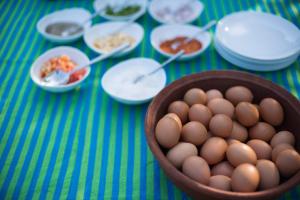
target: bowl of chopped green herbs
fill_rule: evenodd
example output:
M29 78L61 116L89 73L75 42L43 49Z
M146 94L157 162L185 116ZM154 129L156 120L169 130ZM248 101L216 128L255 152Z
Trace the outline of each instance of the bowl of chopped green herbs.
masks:
M115 1L111 1L95 0L93 5L95 10L98 11L100 16L108 20L120 21L121 20L128 20L133 18L137 16L142 16L146 11L147 4L147 0L135 0L119 1L117 4Z

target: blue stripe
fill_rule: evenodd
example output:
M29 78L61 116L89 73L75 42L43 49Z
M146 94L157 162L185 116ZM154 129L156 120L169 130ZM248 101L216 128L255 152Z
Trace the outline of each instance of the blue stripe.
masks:
M46 150L48 147L49 142L51 135L52 129L53 131L54 120L50 120L46 129L45 137L44 138L40 152L38 157L36 166L35 166L33 175L26 195L26 199L32 199L32 197L35 191L34 189L38 178L40 174L41 169L45 154L46 154ZM55 106L54 107L50 117L50 119L54 119L57 114L58 108L61 103L61 95L57 95L54 102L53 102Z
M136 127L135 121L134 119L136 118L135 114L136 110L134 107L130 107L128 113L129 111L129 117L128 138L127 143L128 141L128 150L127 159L128 157L127 164L127 171L126 178L127 176L126 185L126 197L132 197L133 187L133 169L135 157L134 150L135 152L135 142L134 138L136 137L135 134L139 134L140 133L135 133L135 125Z
M140 149L141 150L140 157L140 194L142 199L146 199L147 198L146 194L150 193L150 195L152 191L148 192L147 187L147 170L149 166L147 162L147 146L144 127L143 125L144 123L144 118L146 111L146 106L144 105L145 106L140 106L140 109L137 109L137 111L140 111L142 116L139 123L141 124L140 130L141 131L135 134L141 134ZM158 176L158 182L154 180L154 185L158 185L160 184L159 179L159 168L157 168ZM158 198L160 194L154 187L154 188L154 193L158 192ZM154 171L154 176L156 173L156 171Z
M112 100L109 96L107 107L107 114L105 118L106 122L104 129L104 138L102 150L102 158L101 165L100 182L98 190L99 191L98 198L103 200L104 196L106 180L107 165L108 159L108 154L110 137L111 127L112 114L112 110L113 98Z

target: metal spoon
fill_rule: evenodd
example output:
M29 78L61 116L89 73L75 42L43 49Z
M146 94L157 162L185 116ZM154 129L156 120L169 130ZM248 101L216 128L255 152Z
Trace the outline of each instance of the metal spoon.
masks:
M185 44L190 42L196 37L200 34L204 32L209 29L217 23L217 21L215 20L213 20L211 21L204 26L198 31L193 35L192 36L187 38L182 42L178 41L172 44L171 47L174 50L176 50L182 43Z
M171 57L159 66L159 67L152 71L146 74L142 75L140 75L134 79L133 83L135 84L139 82L146 77L156 73L158 71L173 61L179 57L184 54L184 50L182 50L180 51Z
M61 70L56 70L51 73L43 79L46 84L47 82L47 85L51 85L54 86L66 84L69 80L70 79L70 75L83 68L87 66L91 65L95 63L103 60L112 56L129 47L130 46L127 42L126 44L122 45L121 46L106 54L103 54L93 59L88 63L83 64L79 66L68 72L64 72Z

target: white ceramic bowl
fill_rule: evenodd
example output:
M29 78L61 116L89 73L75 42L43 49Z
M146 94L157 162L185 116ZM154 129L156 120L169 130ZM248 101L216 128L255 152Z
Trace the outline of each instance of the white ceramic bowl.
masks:
M204 6L202 2L198 0L190 1L192 0L152 0L148 8L148 12L149 12L153 19L160 23L167 24L181 24L190 23L197 19L201 14L204 8ZM192 7L191 5L192 10L192 14L183 21L177 22L175 22L170 19L164 19L163 17L159 16L158 11L159 11L164 8L168 8L172 11L176 11L179 7L181 4L181 6L185 4L185 2L192 2Z
M272 14L250 11L243 11L241 12L233 13L220 20L216 29L216 37L223 46L241 57L251 59L257 61L263 61L267 62L278 61L300 53L300 30L295 25L283 18Z
M45 16L38 21L37 25L37 29L40 34L48 40L57 43L68 43L73 42L79 39L80 39L83 34L83 31L76 34L64 37L51 34L50 34L45 31L47 26L54 23L61 22L74 22L79 24L81 23L91 16L90 12L87 10L80 8L72 8L70 9L66 9L54 12ZM84 26L84 30L91 26L91 22L87 22Z
M126 86L128 82L131 83L138 75L145 74L155 69L161 65L153 59L145 58L134 58L122 62L114 66L107 71L102 78L101 83L104 90L107 94L117 101L126 104L134 105L135 104L141 104L149 101L165 87L166 83L166 74L164 69L160 70L154 74L142 80L148 87L140 86L135 87L130 84L129 88ZM124 84L118 84L122 82ZM124 75L124 79L122 78Z
M184 36L189 37L193 36L196 32L200 30L200 28L192 25L161 25L153 30L150 37L151 37L151 44L155 50L159 52L161 54L167 57L170 57L174 54L171 54L167 53L160 49L160 44L165 41L168 40L173 39L179 36ZM182 56L177 59L179 60L188 60L194 58L199 55L207 49L211 42L211 37L209 33L210 32L204 32L196 37L195 39L199 40L202 44L202 48L194 53L182 55Z
M100 54L102 54L107 53L99 49L94 46L94 43L97 38L100 38L108 35L116 30L120 27L124 25L126 22L106 22L104 23L96 24L89 29L85 31L84 36L84 40L88 47L94 51ZM133 23L122 30L120 32L131 36L135 38L135 41L134 45L117 54L112 57L118 57L126 55L133 51L141 42L144 36L144 30L142 26L137 23Z
M60 46L62 47L57 47L49 50L37 58L31 67L30 74L31 78L36 85L45 90L50 92L54 92L56 93L69 91L73 89L82 83L89 75L90 71L90 66L86 67L86 72L84 76L79 80L75 82L69 84L53 86L46 83L41 79L40 74L41 69L44 63L48 61L49 59L63 55L68 55L71 59L72 60L79 65L84 64L89 62L89 59L84 53L77 49L72 47Z
M107 15L105 12L105 11L99 13L99 17L100 16L108 20L117 21L123 21L131 19L137 16L142 16L146 11L147 6L148 2L147 0L134 0L136 1L131 0L130 3L131 4L133 4L133 2L141 6L141 9L137 12L131 15L125 16L115 16ZM112 4L110 3L114 1L108 0L95 0L93 4L94 9L95 11L100 10L104 7L106 7L107 4Z

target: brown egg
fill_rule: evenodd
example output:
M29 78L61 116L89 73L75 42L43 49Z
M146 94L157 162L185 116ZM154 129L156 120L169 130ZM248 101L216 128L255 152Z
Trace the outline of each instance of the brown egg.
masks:
M207 98L207 102L208 102L213 99L218 98L223 98L223 96L221 92L219 90L215 89L211 89L211 90L206 91Z
M209 165L212 165L218 163L224 159L227 148L227 144L225 140L219 137L212 137L208 139L203 145L200 152L200 156L206 160Z
M198 156L191 156L187 158L186 158L183 163L182 168L183 173L192 179L198 182L206 185L209 183L210 173L210 169L206 161L202 158Z
M287 149L294 149L293 146L289 145L291 144L281 143L283 144L279 144L274 147L276 148L273 148L272 153L272 161L275 162L276 162L277 157L279 153Z
M279 172L276 166L272 161L266 160L258 160L256 166L256 167L259 172L260 178L259 189L264 190L268 189L273 188L279 185L280 179L280 177Z
M279 102L272 98L266 98L262 100L259 105L260 107L260 113L263 120L270 124L274 126L278 126L279 125L283 122L284 118L284 112L282 107Z
M286 149L278 154L276 161L276 164L282 176L287 178L293 175L300 170L300 156L297 151L289 149Z
M237 122L235 121L233 121L233 126L231 134L229 136L230 139L234 139L238 140L242 142L245 142L246 141L248 137L248 133L247 129Z
M235 86L228 89L227 90L225 94L226 99L227 99L234 105L236 105L241 102L249 102L251 103L253 99L253 95L251 91L247 88L243 86Z
M212 112L205 106L201 104L194 104L190 109L188 114L190 122L191 121L198 121L200 122L207 127L212 116Z
M169 113L164 116L164 117L173 119L174 120L175 120L180 128L181 129L182 128L182 124L180 119L179 116L178 116L174 113Z
M244 163L235 168L235 169L232 174L231 178L231 182L232 190L238 192L255 192L259 184L260 178L259 173L257 169L254 165L246 163Z
M206 93L201 89L197 88L193 88L189 90L185 93L184 97L184 101L190 106L194 105L195 104L206 104L207 100Z
M238 121L243 125L247 127L255 125L258 122L259 118L259 112L256 107L252 104L247 102L242 102L238 104L235 109L235 114Z
M183 124L187 122L188 118L189 106L183 101L175 101L169 105L168 110L169 113L175 113L181 120L181 121Z
M255 165L257 161L257 157L256 154L252 148L247 145L243 143L234 143L229 146L226 153L227 158L231 165L232 165L235 167L243 163L248 163L253 164Z
M176 167L179 168L181 167L183 162L186 158L195 155L195 157L198 153L196 146L190 143L180 142L171 149L168 151L166 156L169 161Z
M234 114L234 107L232 103L225 99L219 98L215 98L217 99L211 99L213 100L209 101L207 105L210 110L211 110L214 115L217 114L224 114L232 118Z
M186 142L189 142L195 145L200 145L204 143L208 136L207 135L207 131L204 125L199 122L193 121L191 121L184 125L182 129L182 140Z
M248 140L247 145L249 145L255 152L258 160L259 159L266 159L271 160L272 150L271 146L263 140L254 139L249 141Z
M227 191L231 191L231 178L230 178L226 176L221 175L217 175L215 176L211 176L209 180L209 184L207 184L211 187L218 189Z
M181 130L182 129L181 126L182 126L179 118L174 114L175 115L170 115L166 116L159 120L156 126L155 135L158 142L162 147L166 148L170 148L177 144L180 138Z
M287 131L281 131L279 132L272 137L274 138L272 138L270 143L273 148L278 145L283 143L290 144L292 146L294 146L295 142L295 137L291 132Z
M213 176L218 175L223 175L229 177L231 177L232 173L234 169L232 165L227 161L222 161L224 162L221 162L216 165L212 168L211 173Z
M232 120L227 115L221 114L216 114L216 115L212 117L209 123L209 128L211 132L213 135L225 138L230 136L231 132L232 132L233 124Z
M267 123L263 122L258 122L257 124L250 128L249 133L249 137L252 139L258 139L262 140L266 142L269 142L272 138L275 135L276 131L274 128L274 127Z
M228 146L235 143L242 143L238 140L234 139L228 139L226 140L228 145Z

